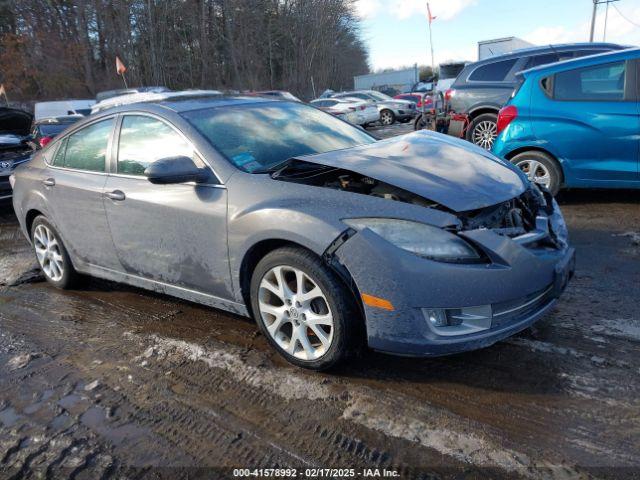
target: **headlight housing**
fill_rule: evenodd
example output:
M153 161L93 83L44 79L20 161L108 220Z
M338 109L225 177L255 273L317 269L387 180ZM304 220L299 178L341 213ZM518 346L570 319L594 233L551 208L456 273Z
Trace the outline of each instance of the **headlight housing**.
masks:
M413 221L385 218L358 218L356 219L344 219L343 222L356 230L360 231L367 228L394 245L421 257L444 262L471 262L479 260L481 257L475 249L461 238L440 228Z

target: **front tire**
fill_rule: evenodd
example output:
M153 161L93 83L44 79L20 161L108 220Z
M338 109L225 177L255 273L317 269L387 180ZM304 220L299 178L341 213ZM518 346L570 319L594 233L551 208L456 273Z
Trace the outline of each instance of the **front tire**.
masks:
M532 182L545 186L554 197L559 192L563 179L561 167L558 164L555 159L543 152L533 150L520 153L512 158L511 162L522 170Z
M466 139L472 143L490 151L497 136L497 115L492 113L486 113L477 116L472 120L466 133Z
M58 288L65 289L69 288L74 284L77 279L78 275L72 264L67 251L57 231L43 215L39 215L34 220L31 229L31 240L38 263L47 281Z
M394 124L396 120L395 115L393 111L388 109L385 109L380 112L380 124L384 126L389 126Z
M312 253L299 247L285 247L269 253L256 265L251 282L251 301L254 317L264 335L275 349L290 363L307 369L325 370L336 365L347 357L356 347L356 328L359 316L352 294L331 269Z

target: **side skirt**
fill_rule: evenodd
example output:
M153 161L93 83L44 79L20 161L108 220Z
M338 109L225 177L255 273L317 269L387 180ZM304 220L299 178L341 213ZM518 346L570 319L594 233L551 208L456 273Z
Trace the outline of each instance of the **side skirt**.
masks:
M246 306L244 304L235 302L217 297L201 292L182 287L175 286L161 282L89 264L84 264L79 268L76 267L79 272L94 277L126 284L179 298L230 312L239 315L247 317L249 316Z

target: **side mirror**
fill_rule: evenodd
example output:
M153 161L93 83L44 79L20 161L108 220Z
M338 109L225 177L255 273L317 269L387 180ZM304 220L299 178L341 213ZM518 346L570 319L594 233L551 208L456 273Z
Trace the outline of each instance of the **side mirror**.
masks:
M161 159L151 164L144 170L144 174L151 183L158 184L175 184L193 181L198 182L206 182L207 174L205 169L197 167L191 158L184 156L177 156L175 157L169 157Z

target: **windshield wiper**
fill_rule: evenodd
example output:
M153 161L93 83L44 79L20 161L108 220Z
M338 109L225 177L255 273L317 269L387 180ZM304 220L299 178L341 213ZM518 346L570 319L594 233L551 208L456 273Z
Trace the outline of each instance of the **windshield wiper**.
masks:
M288 158L288 159L266 168L251 171L252 174L259 174L272 173L276 175L282 170L289 166L296 158Z

